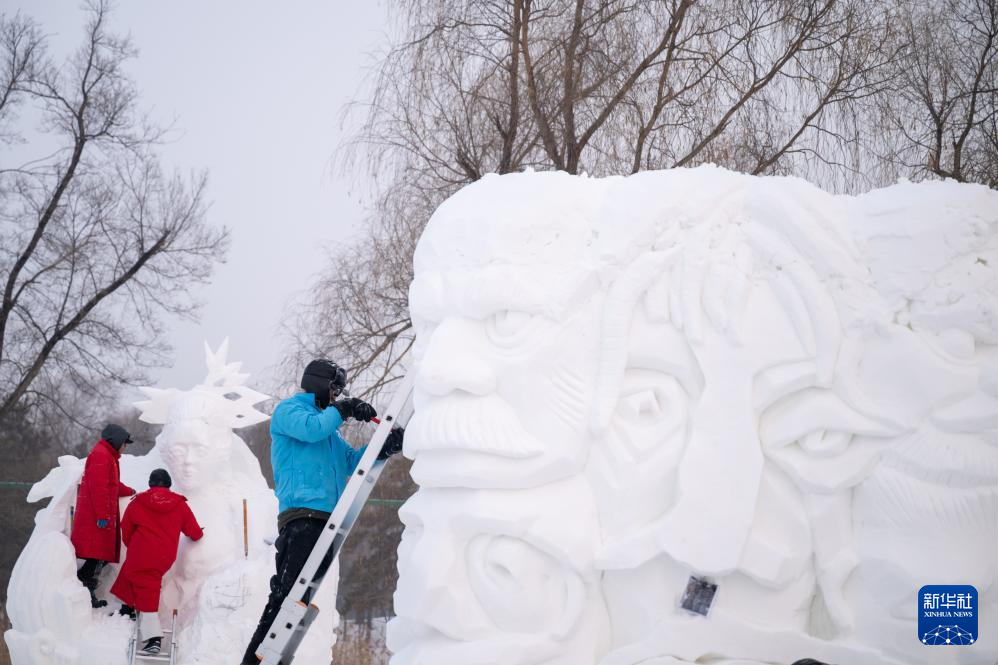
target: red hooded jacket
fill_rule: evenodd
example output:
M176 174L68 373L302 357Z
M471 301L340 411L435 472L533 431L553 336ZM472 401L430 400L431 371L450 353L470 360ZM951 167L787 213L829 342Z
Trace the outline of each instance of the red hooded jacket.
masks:
M158 610L162 579L176 559L181 532L196 541L204 535L187 503L186 498L163 487L153 487L132 499L125 511L122 523L122 537L127 547L125 561L110 591L125 603L142 612L153 612Z
M103 438L96 445L87 458L77 498L71 537L78 558L89 558L118 563L120 557L119 508L119 498L135 494L135 490L120 482L118 460L122 454ZM96 523L100 519L108 520L107 526L101 530Z

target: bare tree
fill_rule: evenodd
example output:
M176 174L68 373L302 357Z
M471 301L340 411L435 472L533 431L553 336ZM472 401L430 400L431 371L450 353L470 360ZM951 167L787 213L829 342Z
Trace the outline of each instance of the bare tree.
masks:
M206 225L205 175L186 178L164 174L153 151L162 134L140 114L136 89L123 67L135 53L129 41L108 32L108 3L98 0L86 6L88 21L82 46L59 68L47 62L38 26L20 15L0 17L3 66L0 118L7 136L51 153L20 165L5 165L0 172L0 419L45 414L79 422L123 384L140 380L144 369L163 361L168 347L161 338L160 314L191 315L197 310L189 295L193 287L206 280L227 246L227 231ZM32 134L16 124L15 104L41 120L41 134Z
M414 342L408 311L408 285L412 279L411 256L419 235L436 199L425 194L422 214L409 214L408 210L381 208L379 219L393 221L389 224L373 224L361 241L347 251L340 250L329 254L330 270L321 273L304 297L289 306L283 330L291 342L290 352L283 360L284 376L294 381L309 360L318 357L329 357L345 367L350 374L352 392L366 398L398 380L404 372L403 360ZM414 203L419 200L413 195L409 197L385 197L381 204L388 206L404 201Z
M16 137L5 132L9 119L14 118L13 114L28 81L33 80L38 74L38 69L43 66L43 39L37 24L28 17L18 14L11 17L4 17L0 25L0 51L2 74L0 93L0 142L11 143Z
M487 174L534 168L605 175L712 162L744 172L806 175L833 189L850 190L866 185L856 151L864 106L888 81L898 54L891 37L893 5L846 0L492 0L481 1L407 0L396 8L398 43L382 59L367 102L356 106L367 118L342 154L345 168L374 178L376 203L364 241L338 250L329 258L332 267L292 309L288 364L298 366L310 355L329 355L357 373L369 394L398 378L413 336L406 308L414 243L435 207L456 189Z
M928 175L998 187L998 141L995 134L998 117L998 0L946 0L933 3L913 3L903 17L904 58L899 61L895 88L882 98L883 124L888 131L885 149L890 162L896 165L899 175L918 177Z

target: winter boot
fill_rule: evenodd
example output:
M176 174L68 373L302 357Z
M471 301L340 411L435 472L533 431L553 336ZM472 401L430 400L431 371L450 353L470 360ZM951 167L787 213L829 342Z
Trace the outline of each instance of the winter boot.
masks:
M90 595L91 603L92 608L96 609L107 606L107 601L99 599L96 596L95 591L98 585L98 580L95 578L91 578L87 579L81 579L81 581L88 590Z
M119 615L127 616L133 620L137 620L137 616L134 608L123 603L120 608L118 612Z
M147 640L142 648L138 652L139 655L150 656L158 655L161 650L161 643L162 637L154 637Z

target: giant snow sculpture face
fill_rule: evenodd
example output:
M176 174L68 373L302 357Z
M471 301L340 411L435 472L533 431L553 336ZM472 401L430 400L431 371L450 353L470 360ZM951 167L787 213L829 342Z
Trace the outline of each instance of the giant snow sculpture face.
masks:
M907 330L893 335L891 347L881 348L871 364L885 366L891 358L919 358L890 379L868 380L869 385L879 384L878 399L902 393L897 384L919 387L905 392L905 403L895 408L917 415L917 426L893 442L867 477L854 491L852 509L857 566L842 590L849 609L850 626L864 642L883 642L906 661L918 662L922 645L909 639L913 622L917 622L918 592L924 580L945 577L948 583L973 585L977 590L980 622L998 614L998 566L991 543L998 542L998 521L994 512L998 501L998 439L994 425L998 425L998 359L984 346L984 355L974 351L975 341L968 331L950 328L935 334L928 330L919 335ZM998 645L988 639L982 622L975 647L983 663L998 656ZM904 556L890 556L903 546Z
M442 214L432 233L423 236L416 257L419 275L411 288L411 312L417 331L417 411L407 431L406 452L416 460L412 475L422 486L529 487L572 474L583 467L592 442L590 407L599 387L593 383L599 354L599 324L602 298L596 277L587 265L575 262L587 239L588 226L573 209L549 210L532 206L542 201L543 191L536 191L538 199L499 200L479 217L468 219L457 195L451 202L452 214Z
M459 489L422 490L399 511L407 528L399 551L400 577L389 641L394 664L459 663L466 665L574 665L591 662L606 644L608 627L599 589L599 577L591 563L596 544L591 526L596 514L586 483L578 479L553 483L542 488L515 492Z

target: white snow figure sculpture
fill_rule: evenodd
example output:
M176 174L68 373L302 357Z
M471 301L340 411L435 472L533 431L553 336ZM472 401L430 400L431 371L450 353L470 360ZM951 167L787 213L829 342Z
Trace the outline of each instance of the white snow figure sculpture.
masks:
M388 626L394 665L490 663L785 665L806 656L832 663L993 665L998 657L998 636L984 629L998 622L998 391L998 192L950 182L899 185L857 197L833 196L797 179L752 177L703 166L600 180L546 172L487 177L459 192L437 209L418 245L409 303L416 332L417 411L407 431L406 451L421 489L401 514L406 526L399 558L398 618ZM927 584L972 584L980 594L980 637L973 646L941 651L923 646L917 634L918 589ZM562 581L566 600L554 612L567 623L523 623L540 606L535 589ZM711 602L690 611L681 606L692 575L718 586ZM475 534L500 532L511 542L484 554ZM441 561L451 568L454 584L439 582ZM552 523L545 546L532 534Z
M277 500L261 473L256 457L232 430L268 419L253 406L269 397L244 385L248 375L239 372L240 363L227 363L227 340L215 353L205 346L208 374L203 383L189 390L142 388L149 399L137 404L143 421L164 425L153 449L145 456L123 455L120 461L122 480L142 491L153 468L167 467L173 479L173 490L186 496L206 535L197 543L182 539L177 561L165 578L160 608L162 625L169 626L171 609L178 609L178 663L185 665L223 663L241 657L268 596L275 551L271 543L276 531ZM14 568L8 594L8 608L14 628L5 634L15 665L81 664L124 665L131 622L124 617L107 615L120 604L107 593L118 570L104 571L98 595L110 601L107 610L90 610L87 592L76 580L74 551L68 539L68 516L84 461L67 455L59 459L60 465L32 489L29 502L52 495L52 502L37 515L35 531ZM299 651L304 662L328 662L335 622L335 575L317 599L324 612ZM243 500L247 501L248 555L244 551Z

